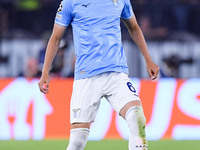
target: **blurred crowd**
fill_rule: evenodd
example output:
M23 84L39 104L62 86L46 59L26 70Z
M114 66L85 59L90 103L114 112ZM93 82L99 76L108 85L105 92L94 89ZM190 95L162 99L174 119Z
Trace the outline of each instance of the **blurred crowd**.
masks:
M0 20L1 24L0 25L1 37L10 38L15 37L13 38L20 37L36 37L36 38L41 35L48 30L51 30L54 22L53 21L55 17L56 10L57 10L61 0L0 0Z
M131 0L131 1L135 14L147 40L172 40L176 39L181 40L192 40L200 38L200 0ZM41 35L45 32L52 29L53 25L53 21L57 10L61 0L0 0L0 29L1 37L37 37ZM128 37L126 31L124 37ZM124 30L124 25L122 25L122 30Z
M62 39L60 43L58 51L55 57L51 66L49 74L51 78L57 78L62 77L73 78L74 76L75 57L74 49L73 51L70 46L66 39ZM37 77L41 77L42 73L42 71L45 59L46 47L48 41L48 37L47 37L43 39L44 45L39 49L38 54L36 57L29 57L26 63L25 68L17 75L20 76L21 76L29 78ZM68 71L65 70L66 66L68 69ZM68 59L68 62L66 62L66 59ZM74 52L69 52L72 51Z
M200 0L134 0L132 1L134 10L137 17L140 25L145 35L148 40L160 40L158 39L164 40L168 39L171 40L193 40L200 37Z

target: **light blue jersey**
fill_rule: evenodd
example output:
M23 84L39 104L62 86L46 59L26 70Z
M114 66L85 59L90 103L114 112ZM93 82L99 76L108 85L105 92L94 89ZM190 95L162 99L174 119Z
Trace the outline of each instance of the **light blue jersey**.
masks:
M111 71L119 72L123 72L128 74L128 68L124 51L122 44L121 37L120 18L129 19L133 16L133 12L132 7L129 0L117 0L114 2L111 0L63 0L59 8L54 22L62 26L67 26L71 23L73 30L73 34L75 50L76 55L75 74L75 80L80 79L91 77L105 72L113 72Z

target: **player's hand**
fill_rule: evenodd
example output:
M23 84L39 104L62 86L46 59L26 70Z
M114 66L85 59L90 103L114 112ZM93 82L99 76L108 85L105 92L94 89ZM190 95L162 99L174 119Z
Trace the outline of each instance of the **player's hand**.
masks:
M157 79L159 71L159 67L151 60L149 61L147 61L146 64L146 68L150 78L153 80Z
M49 93L49 86L50 78L48 74L42 74L42 75L39 82L38 83L39 88L41 92L45 94Z

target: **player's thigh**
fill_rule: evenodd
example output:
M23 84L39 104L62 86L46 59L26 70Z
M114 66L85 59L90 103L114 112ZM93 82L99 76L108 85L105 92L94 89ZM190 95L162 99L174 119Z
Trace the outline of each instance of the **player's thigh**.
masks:
M123 110L122 113L130 107L134 105L140 105L141 103L140 99L135 88L134 87L134 82L133 84L127 74L122 73L118 73L115 77L113 81L110 81L114 83L109 83L110 85L110 91L109 91L107 96L106 97L112 106L115 110L117 112L120 114L121 114L120 111Z
M98 110L100 102L100 97L101 99L102 93L101 86L99 86L99 82L97 77L91 77L93 78L88 78L79 80L75 80L73 86L73 90L70 107L70 122L72 125L72 127L83 126L87 126L92 122L93 122L96 116L96 114Z

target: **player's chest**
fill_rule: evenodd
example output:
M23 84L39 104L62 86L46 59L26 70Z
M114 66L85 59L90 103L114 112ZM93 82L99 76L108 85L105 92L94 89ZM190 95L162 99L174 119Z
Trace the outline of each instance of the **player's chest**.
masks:
M82 20L86 20L96 18L94 19L98 18L101 19L106 18L113 17L117 18L120 17L124 6L124 4L123 0L78 0L74 5L73 9L73 13L74 19Z

